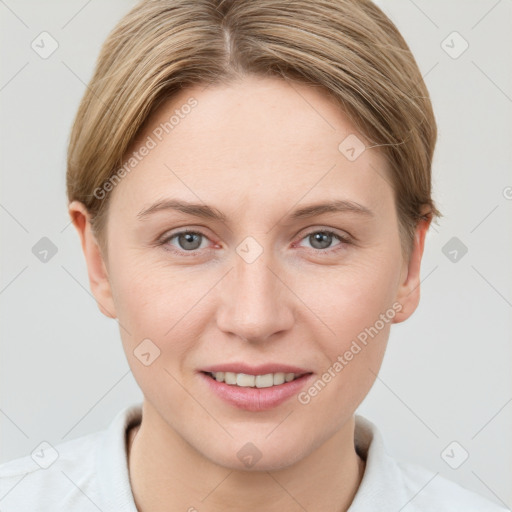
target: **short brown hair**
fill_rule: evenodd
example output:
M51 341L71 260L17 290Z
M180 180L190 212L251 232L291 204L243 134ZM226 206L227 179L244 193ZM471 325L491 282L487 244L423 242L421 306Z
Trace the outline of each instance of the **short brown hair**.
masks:
M381 151L388 163L390 180L393 186L403 246L409 252L418 220L440 215L431 197L431 164L437 136L437 128L428 92L417 64L404 39L389 18L370 0L185 0L143 0L123 17L103 44L94 74L83 97L72 129L68 151L67 176L67 200L81 200L91 214L93 230L105 250L107 241L102 240L108 207L108 196L99 199L95 193L122 166L126 152L152 113L175 93L187 85L223 83L245 75L276 76L322 87L336 102L363 136Z

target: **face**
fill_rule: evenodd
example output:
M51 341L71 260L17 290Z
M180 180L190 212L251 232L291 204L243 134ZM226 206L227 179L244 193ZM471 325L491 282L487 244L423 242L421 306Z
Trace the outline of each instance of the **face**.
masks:
M127 360L149 406L153 423L174 433L209 460L229 468L243 468L239 450L249 442L265 455L257 469L278 469L304 458L346 425L374 382L383 357L391 324L406 318L414 310L423 236L417 237L410 262L403 259L395 204L383 158L375 149L365 149L355 160L347 142L365 141L337 107L320 90L276 79L247 77L230 85L187 88L158 110L129 152L138 151L137 163L111 191L107 229L108 251L105 278L91 276L91 285L99 303L117 317ZM235 377L242 386L218 382L204 372L216 370L250 374L273 374L274 387L249 388L242 385L269 384L268 378ZM306 374L288 383L280 384L282 373ZM94 273L91 254L88 269Z

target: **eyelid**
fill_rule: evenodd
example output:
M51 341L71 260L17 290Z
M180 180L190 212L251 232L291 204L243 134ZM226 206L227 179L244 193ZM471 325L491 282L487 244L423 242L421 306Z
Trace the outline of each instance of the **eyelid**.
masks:
M331 227L323 226L316 226L318 227L309 228L301 235L301 239L312 234L320 232L323 233L327 233L335 235L340 238L346 240L355 240L355 237L354 237L346 231L336 229Z

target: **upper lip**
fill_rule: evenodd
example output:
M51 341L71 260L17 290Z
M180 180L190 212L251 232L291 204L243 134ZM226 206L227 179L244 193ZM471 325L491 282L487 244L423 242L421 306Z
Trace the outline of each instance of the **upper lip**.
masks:
M227 363L209 366L201 369L204 372L225 372L242 373L250 375L262 375L274 373L293 373L297 375L303 375L301 374L311 373L309 370L299 367L276 363L268 363L255 366L240 362L234 362L232 363Z

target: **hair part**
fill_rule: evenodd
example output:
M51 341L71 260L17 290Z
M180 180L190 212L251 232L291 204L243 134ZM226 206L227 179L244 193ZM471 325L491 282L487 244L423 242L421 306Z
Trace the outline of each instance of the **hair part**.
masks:
M105 235L110 193L99 199L97 193L123 164L128 150L143 129L148 118L166 101L186 86L229 83L244 76L278 77L320 87L332 98L363 137L382 153L388 165L386 172L393 187L404 255L410 255L417 223L440 215L431 195L431 164L437 136L437 128L429 95L416 61L402 36L387 16L369 0L259 0L255 2L234 0L143 0L120 20L103 44L94 73L80 104L70 136L67 164L67 201L80 200L90 213L93 230L105 254L107 247Z

